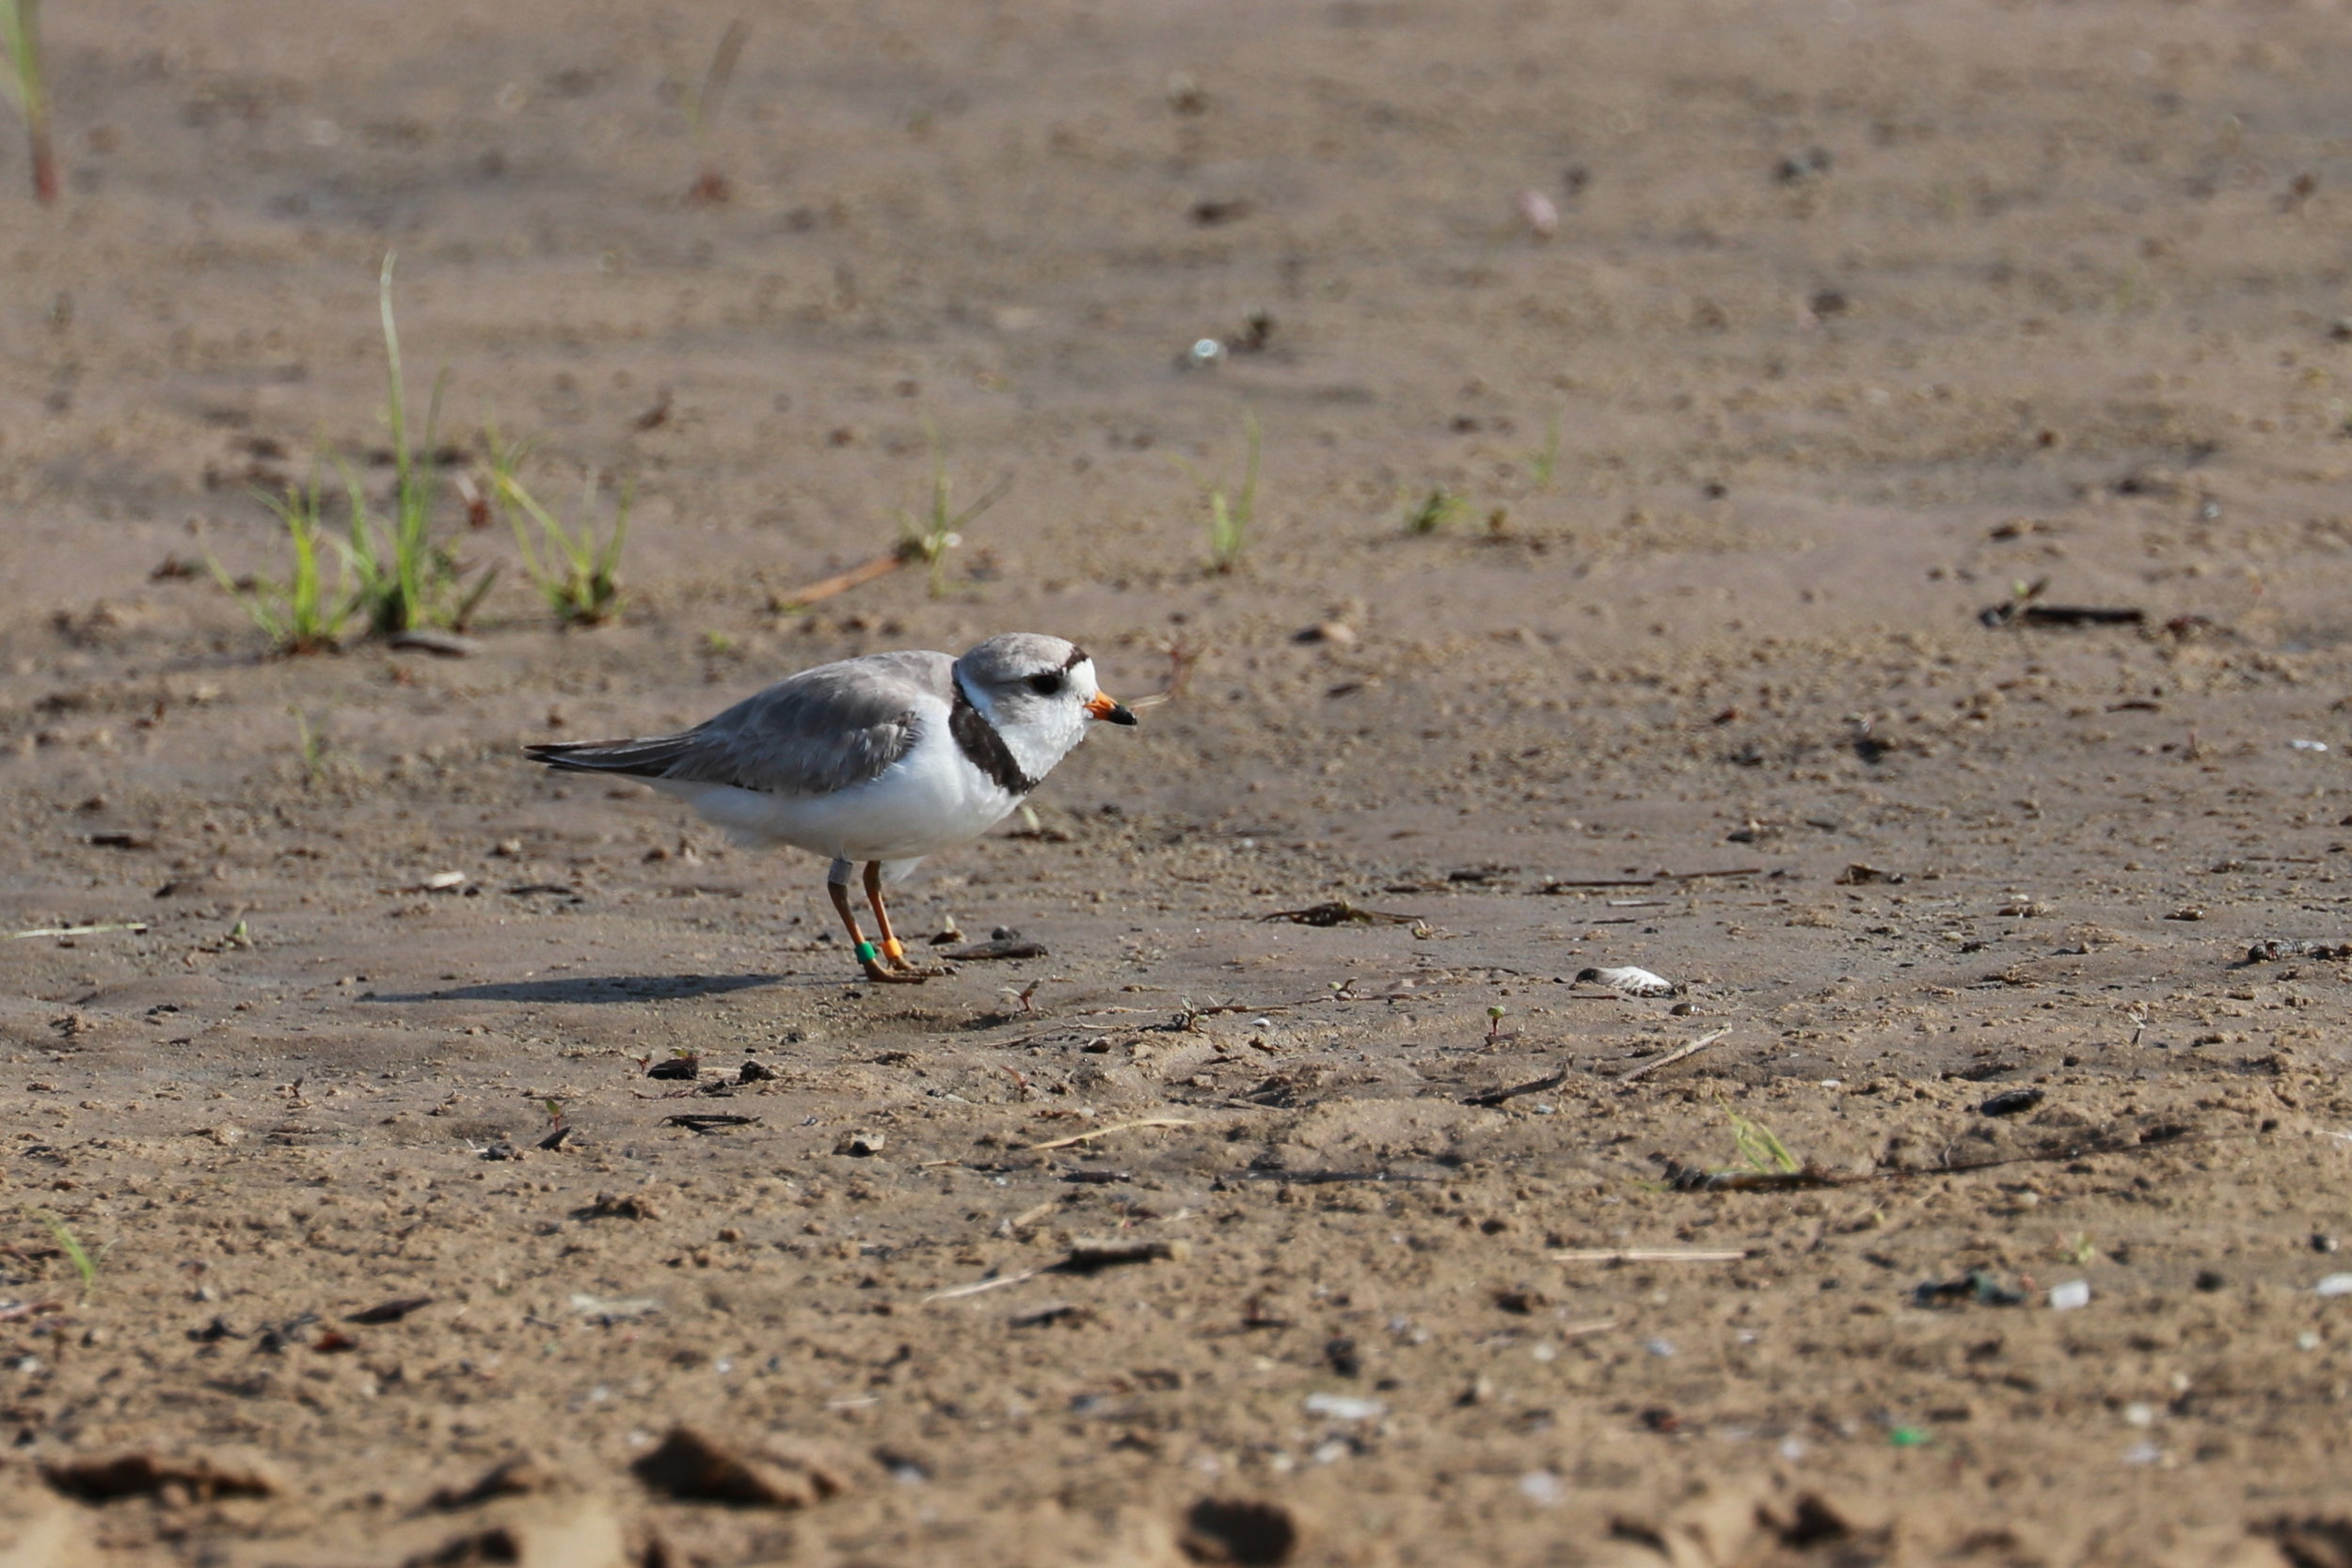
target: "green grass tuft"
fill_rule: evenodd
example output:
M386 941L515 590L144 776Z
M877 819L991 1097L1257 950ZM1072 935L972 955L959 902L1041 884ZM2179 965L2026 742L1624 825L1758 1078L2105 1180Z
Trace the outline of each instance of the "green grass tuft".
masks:
M55 1215L44 1212L40 1216L58 1246L63 1251L80 1277L83 1298L86 1302L94 1295L98 1270L96 1262L69 1227Z
M453 549L433 538L433 515L438 490L432 469L446 372L437 379L423 431L424 464L409 441L405 378L392 302L393 254L387 252L379 277L379 313L387 360L388 420L396 475L392 509L382 537L358 476L347 463L339 462L351 505L346 556L358 582L358 606L375 633L388 636L437 626L463 629L496 578L495 569L483 572L469 589L461 585L464 574Z
M280 652L298 653L337 646L348 621L358 617L374 635L390 636L437 626L463 630L496 579L496 567L480 572L469 585L453 546L435 538L437 435L446 372L437 381L423 433L422 460L410 439L405 379L392 303L393 255L387 253L379 277L379 311L387 360L387 414L395 474L390 515L378 519L357 470L340 454L326 454L342 477L347 510L346 530L341 538L325 534L317 472L305 489L266 502L285 525L294 555L293 573L283 584L262 579L248 588L229 578L215 561L213 571ZM338 585L330 594L324 585L317 544L326 536L342 556Z
M1230 574L1238 568L1248 549L1254 521L1261 452L1260 428L1253 413L1243 416L1247 452L1244 474L1238 489L1230 496L1224 486L1206 483L1196 470L1192 476L1202 490L1208 510L1208 539L1210 570L1218 574Z
M1545 444L1529 454L1528 465L1531 477L1537 490L1549 490L1555 480L1562 441L1562 417L1556 409L1549 418Z
M1406 531L1416 535L1430 535L1440 531L1468 507L1467 500L1440 487L1434 487L1421 503L1406 515Z
M208 550L207 561L214 575L280 654L298 655L335 650L358 600L349 586L348 562L342 563L334 590L326 589L322 569L322 525L319 478L315 465L308 485L299 490L290 486L283 498L261 498L286 528L293 557L293 570L284 583L263 578L236 580Z
M622 605L618 573L633 497L633 486L624 485L620 494L612 531L600 541L588 515L596 489L592 478L585 486L579 527L568 528L536 500L515 475L529 451L529 442L507 446L493 430L485 435L489 456L491 502L512 527L527 574L559 624L567 627L601 625L616 617ZM525 519L536 526L536 545Z
M1724 1101L1723 1106L1733 1127L1736 1151L1744 1166L1756 1172L1770 1174L1794 1174L1803 1169L1803 1164L1769 1128L1736 1112Z
M898 552L902 561L923 561L929 570L929 592L932 598L944 597L947 591L946 573L947 552L962 544L961 532L1009 491L1012 478L1006 476L971 505L959 512L952 507L952 484L946 470L945 444L935 427L925 421L932 463L930 506L923 517L903 509L898 515L900 533Z

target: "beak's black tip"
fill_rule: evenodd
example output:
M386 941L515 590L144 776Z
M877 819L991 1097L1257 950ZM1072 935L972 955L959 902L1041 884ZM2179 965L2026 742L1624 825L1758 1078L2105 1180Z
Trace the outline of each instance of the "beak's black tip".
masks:
M1136 726L1138 721L1133 712L1123 705L1115 705L1105 716L1108 721L1124 726Z

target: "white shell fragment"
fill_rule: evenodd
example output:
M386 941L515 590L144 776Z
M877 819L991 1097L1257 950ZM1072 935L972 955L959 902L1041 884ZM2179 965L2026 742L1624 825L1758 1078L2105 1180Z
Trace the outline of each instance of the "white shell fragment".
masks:
M2328 1275L2320 1280L2314 1289L2316 1294L2325 1297L2352 1295L2352 1274L2340 1273Z
M1648 971L1630 966L1612 968L1586 968L1576 976L1578 984L1596 983L1612 988L1628 996L1642 997L1668 997L1677 995L1681 989L1677 984Z
M2049 1307L2055 1310L2070 1310L2087 1306L2090 1299L2090 1288L2086 1281L2072 1281L2053 1287L2048 1293Z
M1333 1419L1353 1421L1376 1418L1385 1413L1387 1407L1384 1402L1373 1399L1328 1393L1311 1393L1303 1398L1302 1407L1308 1414L1327 1417Z
M1534 236L1539 239L1549 239L1555 235L1560 226L1560 214L1556 204L1543 193L1531 189L1520 191L1514 203L1517 215Z

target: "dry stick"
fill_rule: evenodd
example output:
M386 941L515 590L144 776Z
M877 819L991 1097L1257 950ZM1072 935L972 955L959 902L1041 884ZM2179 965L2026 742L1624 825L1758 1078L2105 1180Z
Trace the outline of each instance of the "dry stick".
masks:
M1023 1282L1045 1271L1041 1269L1032 1269L1019 1274L985 1280L935 1292L921 1299L923 1304L960 1298Z
M1648 877L1564 879L1554 879L1544 884L1547 889L1641 888L1657 886L1661 883L1720 878L1750 877L1764 874L1760 866L1677 873L1663 872Z
M1548 1255L1551 1260L1565 1262L1635 1263L1678 1262L1719 1262L1743 1260L1751 1255L1746 1249L1694 1250L1689 1249L1573 1249L1550 1251Z
M1077 1145L1111 1133L1134 1129L1161 1127L1171 1128L1197 1126L1198 1122L1178 1118L1143 1118L1136 1120L1115 1124L1025 1147L1025 1151L1050 1150Z
M786 610L799 609L839 594L885 576L906 564L914 557L908 552L900 550L875 559L779 598L777 603Z
M1687 1058L1730 1032L1728 1025L1696 1038L1664 1055L1639 1065L1617 1076L1615 1081L1621 1085L1632 1082L1657 1069Z
M117 932L144 933L151 927L144 922L132 922L74 927L41 927L9 933L6 940L22 940L33 938L73 936Z

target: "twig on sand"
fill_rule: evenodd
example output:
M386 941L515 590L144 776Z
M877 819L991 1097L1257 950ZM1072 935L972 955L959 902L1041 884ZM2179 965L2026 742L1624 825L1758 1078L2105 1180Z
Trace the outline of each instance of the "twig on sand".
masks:
M1116 1132L1141 1128L1175 1128L1196 1126L1196 1121L1180 1118L1153 1117L1114 1124L1025 1147L1025 1151L1043 1151L1074 1146Z
M61 927L34 928L9 933L7 939L11 941L46 937L66 937L115 932L145 933L150 927L143 921L74 927Z
M979 1281L938 1291L922 1298L924 1304L961 1298L1024 1282L1044 1272L1041 1268Z
M774 602L778 613L788 612L840 594L887 575L917 558L917 553L903 546L889 553L790 593L775 595Z
M1161 1260L1183 1264L1190 1261L1193 1252L1188 1241L1142 1241L1124 1234L1108 1238L1073 1239L1068 1254L1057 1263L940 1291L920 1299L923 1304L961 1298L1024 1282L1044 1274L1089 1275L1113 1266Z
M1608 1263L1718 1262L1743 1260L1751 1255L1746 1249L1568 1249L1551 1251L1547 1255L1553 1261Z
M1639 1065L1617 1076L1616 1082L1622 1084L1630 1083L1657 1069L1687 1058L1730 1032L1726 1026L1698 1037L1663 1055Z
M1545 880L1539 892L1553 895L1597 889L1648 888L1663 884L1705 879L1752 877L1763 875L1763 867L1737 867L1677 873L1661 871L1650 876L1590 879L1552 879Z

